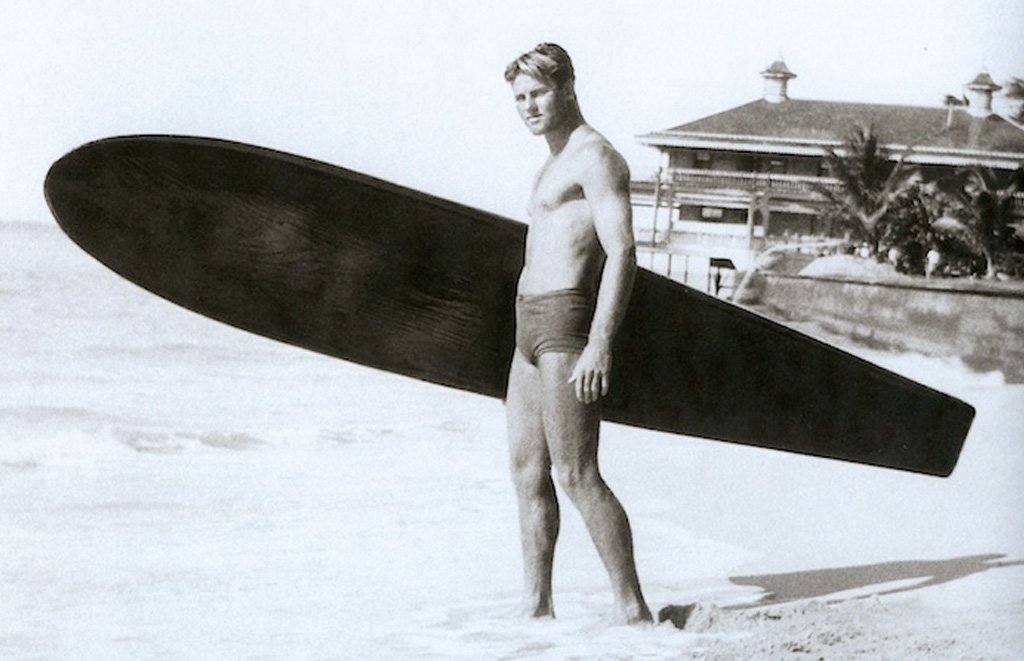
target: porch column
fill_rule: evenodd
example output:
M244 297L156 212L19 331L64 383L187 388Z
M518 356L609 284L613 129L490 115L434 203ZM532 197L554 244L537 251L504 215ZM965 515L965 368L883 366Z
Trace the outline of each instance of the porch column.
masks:
M758 193L754 192L751 193L747 211L747 220L746 224L747 236L747 250L753 250L753 242L755 221L755 217L758 206Z
M763 227L764 235L767 238L769 231L771 218L770 201L770 195L766 193L760 196L760 204L759 208L761 215L761 223Z
M651 243L652 248L656 243L656 235L658 223L658 214L660 202L661 183L663 168L659 167L655 175L654 182L653 207Z
M753 250L754 240L754 229L757 223L757 215L760 214L761 220L765 235L767 235L770 221L770 211L769 196L761 190L751 193L748 209L747 218L747 250Z

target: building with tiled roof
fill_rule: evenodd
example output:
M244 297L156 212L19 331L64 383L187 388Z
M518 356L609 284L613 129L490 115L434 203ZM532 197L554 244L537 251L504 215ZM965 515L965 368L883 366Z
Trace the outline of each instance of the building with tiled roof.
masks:
M943 166L977 164L1000 169L1016 169L1024 159L1024 130L990 111L982 116L975 116L968 109L972 106L943 108L788 99L776 103L762 99L676 127L643 135L639 142L672 154L672 148L713 149L820 157L825 147L837 147L853 127L873 126L883 144L892 151L902 152L911 147L908 158L910 162Z
M678 126L638 136L639 142L661 152L661 167L656 175L641 176L632 185L640 250L724 257L743 262L764 245L766 236L787 234L820 235L830 232L818 215L820 197L814 190L814 185L839 185L828 176L824 158L827 149L841 150L843 139L857 127L873 127L884 148L893 156L918 165L926 179L958 167L976 165L1009 172L1024 164L1024 128L992 112L992 95L1001 88L984 72L965 86L967 105L932 107L791 99L787 85L796 75L779 59L760 73L764 81L764 98Z

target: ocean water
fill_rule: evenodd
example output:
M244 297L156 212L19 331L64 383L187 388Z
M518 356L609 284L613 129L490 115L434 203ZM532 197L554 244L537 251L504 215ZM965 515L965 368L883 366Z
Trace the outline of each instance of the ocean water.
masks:
M0 341L6 353L2 413L8 423L5 428L41 425L53 431L72 432L87 427L119 430L122 437L232 430L239 435L261 436L263 441L300 442L321 437L324 431L380 419L377 408L365 406L367 401L377 401L384 407L397 405L392 377L260 338L187 312L126 282L90 258L53 227L23 224L0 226L0 294L3 314L0 324ZM430 397L436 389L423 387L403 400L403 421L432 412Z
M112 658L118 650L92 644L126 630L121 646L125 658L152 658L155 650L180 658L245 657L248 636L255 650L315 650L316 640L270 646L255 633L230 643L232 627L252 633L259 623L272 639L280 626L299 631L322 618L335 651L346 649L337 625L380 615L355 598L322 605L298 628L273 615L293 595L309 596L312 609L324 587L344 578L342 594L374 594L372 574L352 568L379 549L383 528L404 525L394 494L431 482L417 497L416 507L430 511L432 500L505 497L500 403L403 379L289 347L212 322L154 297L110 272L82 252L51 225L0 225L0 492L0 524L6 532L0 543L0 657L40 654L43 658ZM406 561L395 557L393 575L415 573L429 558L414 555L419 529L399 542ZM160 623L177 622L184 640L222 641L205 649L144 636ZM472 457L489 472L466 482L444 479L458 472L467 447L487 450ZM273 622L255 623L231 604L249 591L257 591L258 611ZM418 591L412 580L405 594L394 594L395 606Z
M608 582L579 518L565 505L555 573L557 622L528 623L515 616L521 579L517 522L504 445L504 412L500 402L371 370L259 338L180 309L124 281L82 253L52 225L0 223L0 658L68 659L417 658L701 658L705 649L719 650L719 658L747 658L752 619L696 635L664 626L644 632L613 625ZM956 361L854 351L973 403L980 411L956 473L944 480L607 425L601 446L604 473L632 516L638 565L651 606L697 601L727 607L779 597L781 580L796 601L836 594L849 601L894 588L918 601L954 601L976 617L990 618L1024 594L1024 499L1018 485L1024 465L1024 387L1005 384L999 373L973 374ZM874 567L825 590L794 579L824 568ZM911 588L943 572L958 577L915 592ZM838 628L861 626L866 614L854 608ZM909 571L907 561L934 561L930 569ZM788 618L816 617L794 609Z

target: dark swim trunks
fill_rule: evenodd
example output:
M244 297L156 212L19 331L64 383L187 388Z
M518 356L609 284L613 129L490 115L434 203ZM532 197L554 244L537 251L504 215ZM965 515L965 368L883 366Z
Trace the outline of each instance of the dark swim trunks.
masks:
M536 295L518 295L516 303L516 344L518 349L530 363L536 365L538 356L547 352L581 353L586 346L595 305L593 298L581 289L563 289Z

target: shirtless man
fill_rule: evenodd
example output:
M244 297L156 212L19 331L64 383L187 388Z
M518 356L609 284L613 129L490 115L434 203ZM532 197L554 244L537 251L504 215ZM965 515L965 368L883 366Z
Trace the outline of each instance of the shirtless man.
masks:
M512 473L517 493L525 569L526 611L533 617L552 617L552 562L559 525L559 509L551 473L553 466L561 487L580 512L612 582L616 603L628 623L652 621L635 570L631 530L624 510L598 472L598 442L602 396L608 394L612 341L627 306L636 266L628 186L630 173L622 156L582 118L574 91L574 70L568 54L557 45L542 44L509 64L504 76L511 85L519 114L532 134L545 136L551 155L536 176L529 205L531 223L527 239L525 264L519 279L516 312L516 350L508 379L507 414Z

